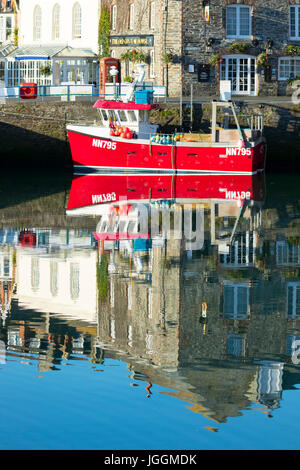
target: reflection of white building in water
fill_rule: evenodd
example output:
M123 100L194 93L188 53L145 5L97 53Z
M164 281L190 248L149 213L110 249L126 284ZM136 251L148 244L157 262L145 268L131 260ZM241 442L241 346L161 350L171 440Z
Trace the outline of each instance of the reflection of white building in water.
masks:
M258 401L266 405L269 411L274 409L279 408L282 395L282 381L284 364L279 362L275 362L266 360L262 360L258 368L257 390L258 396Z
M2 228L0 231L0 245L7 245L18 246L20 241L20 237L22 233L30 232L34 235L35 239L34 245L37 247L62 248L88 248L94 246L93 236L90 230L83 229L85 230L73 229L46 229L34 228L23 231L18 229Z
M17 257L17 271L18 299L20 307L56 314L66 315L78 319L90 322L96 322L97 306L97 289L96 274L97 252L94 250L68 251L67 254L61 250L56 254L51 255L39 252L35 249L18 250Z

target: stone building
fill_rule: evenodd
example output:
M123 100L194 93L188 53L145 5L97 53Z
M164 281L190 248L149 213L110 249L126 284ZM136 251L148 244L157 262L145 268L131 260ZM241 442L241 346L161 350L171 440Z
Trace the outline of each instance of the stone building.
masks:
M112 0L105 3L110 10L111 24L110 39L110 52L112 56L120 59L124 53L134 50L146 56L148 65L146 79L157 85L168 85L170 95L178 94L181 78L181 72L182 68L180 60L182 53L182 34L181 30L182 2L177 0L130 0ZM121 60L121 79L132 75L132 62L127 60Z
M168 85L169 95L179 95L182 87L183 94L189 94L193 83L193 93L198 96L205 95L218 96L219 92L220 80L231 80L233 95L283 95L292 93L291 81L300 75L300 5L299 0L132 0L128 2L123 0L111 0L109 4L111 13L111 31L110 40L111 54L118 58L130 48L139 48L149 55L148 79L159 85ZM122 76L131 71L123 67Z

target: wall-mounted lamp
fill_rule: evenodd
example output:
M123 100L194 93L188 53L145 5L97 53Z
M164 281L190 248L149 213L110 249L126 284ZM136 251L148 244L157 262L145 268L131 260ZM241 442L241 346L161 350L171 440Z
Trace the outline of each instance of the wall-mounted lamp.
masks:
M210 47L212 46L214 42L214 38L208 38L206 42L206 44L209 48Z
M257 47L259 43L258 39L253 39L252 42L253 47Z
M202 3L203 7L209 6L210 2L210 0L203 0Z
M271 49L273 45L273 41L271 39L267 38L267 43L266 41L267 47L267 49Z

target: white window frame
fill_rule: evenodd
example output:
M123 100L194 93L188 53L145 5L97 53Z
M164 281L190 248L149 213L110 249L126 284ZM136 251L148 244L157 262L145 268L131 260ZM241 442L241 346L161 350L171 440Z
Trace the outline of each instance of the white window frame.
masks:
M9 40L9 39L13 37L13 33L15 25L14 24L14 19L13 15L0 15L0 42L4 42ZM8 28L8 19L10 19L11 23L11 28Z
M225 282L223 288L223 313L226 318L236 319L241 320L247 320L250 315L250 298L249 285L245 283L229 283ZM246 312L239 313L238 290L241 288L246 290ZM233 288L232 307L232 311L225 311L225 300L224 291L229 288Z
M151 1L149 7L149 26L151 30L155 29L155 1Z
M300 5L290 5L289 16L289 23L290 39L293 40L300 40ZM292 22L291 24L292 16L292 9L296 10L295 11L295 35L292 35Z
M52 17L52 39L54 40L58 40L60 37L60 5L57 3L56 3L53 8Z
M77 2L76 2L73 7L72 14L72 38L75 39L81 39L82 35L82 10L81 5Z
M134 29L134 5L132 2L129 6L129 30L133 31Z
M286 306L287 318L291 318L294 319L299 318L299 312L297 315L297 300L299 299L300 293L300 282L288 282L287 285L287 293ZM291 307L290 311L289 307Z
M298 75L296 71L296 66L295 61L299 62L299 70L300 68L300 59L299 57L295 57L283 56L285 57L280 57L278 60L278 80L281 81L286 81L292 78L297 78L295 77L300 76L300 69ZM283 61L287 62L286 63L286 67L289 67L289 76L284 75L284 77L281 73L281 72L283 65ZM293 72L291 72L291 71L293 67Z
M117 13L117 5L113 5L112 8L112 21L111 19L112 26L112 30L116 30Z
M226 38L231 39L235 38L239 38L244 39L251 38L252 34L252 10L251 6L243 4L231 4L226 7ZM249 34L247 35L240 34L241 22L240 24L241 9L242 9L244 8L248 9L249 13ZM229 16L228 13L229 9L235 9L236 15L236 34L232 35L233 34L228 34L228 20Z
M33 16L33 39L34 41L38 41L41 40L42 32L42 10L39 4L34 7Z
M150 52L150 56L149 73L149 77L151 78L155 78L155 53L153 48Z

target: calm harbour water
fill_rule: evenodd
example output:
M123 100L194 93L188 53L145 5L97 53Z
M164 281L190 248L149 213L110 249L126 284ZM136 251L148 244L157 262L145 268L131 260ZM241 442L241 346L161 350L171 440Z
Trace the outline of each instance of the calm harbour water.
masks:
M164 240L162 234L149 239L100 242L95 235L100 216L97 209L85 209L83 188L91 188L95 180L77 178L40 175L27 176L10 174L0 178L0 383L2 405L0 409L0 449L300 449L300 367L292 349L300 339L300 192L298 175L271 175L248 182L253 191L243 211L238 188L245 188L240 179L232 182L227 198L215 198L215 190L224 192L224 181L210 180L211 192L207 190L209 180L163 182L160 199L153 207L168 210L174 206L175 197L185 199L187 193L201 195L200 188L203 183L203 197L195 200L203 209L203 246L197 250L176 239ZM127 199L138 199L137 181L127 179ZM162 180L154 182L144 177L140 180L153 193ZM102 194L103 178L97 176L98 194ZM112 187L122 183L111 177ZM168 183L173 185L168 197Z

